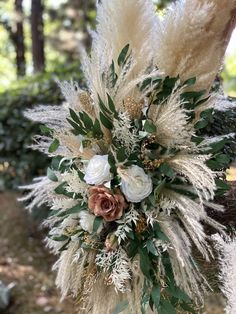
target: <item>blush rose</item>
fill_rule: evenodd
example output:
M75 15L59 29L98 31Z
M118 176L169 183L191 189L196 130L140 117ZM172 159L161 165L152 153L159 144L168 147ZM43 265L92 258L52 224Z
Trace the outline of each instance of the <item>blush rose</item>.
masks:
M90 191L90 196L88 202L88 206L90 210L95 216L99 216L103 217L105 221L109 222L114 221L120 219L123 214L124 210L128 206L123 196L119 190L117 188L113 194L112 191L107 188L103 186L97 186L95 187L90 188L89 193Z

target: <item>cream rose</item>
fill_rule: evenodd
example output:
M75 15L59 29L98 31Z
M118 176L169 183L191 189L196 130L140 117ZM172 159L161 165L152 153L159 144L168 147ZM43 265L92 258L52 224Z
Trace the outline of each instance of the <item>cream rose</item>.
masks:
M129 202L138 203L140 202L150 195L152 191L153 187L152 181L151 179L144 171L141 167L134 165L130 167L125 169L118 169L118 174L120 175L121 179L121 189L126 198Z
M87 184L94 185L99 185L111 180L112 176L110 172L110 166L108 162L108 155L95 155L95 156L91 158L85 171L85 173L84 180L85 180Z

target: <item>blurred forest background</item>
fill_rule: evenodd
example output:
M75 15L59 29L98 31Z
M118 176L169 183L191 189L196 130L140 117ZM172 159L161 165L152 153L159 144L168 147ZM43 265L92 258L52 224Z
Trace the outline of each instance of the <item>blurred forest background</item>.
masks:
M7 284L12 282L17 285L13 290L13 298L9 308L3 313L12 314L28 314L55 313L74 314L74 308L70 300L59 305L59 297L54 287L53 276L50 271L53 260L44 249L41 243L43 233L37 231L38 222L34 223L34 219L42 219L47 212L43 210L32 212L32 217L28 217L15 201L17 186L27 183L35 176L44 174L48 161L46 157L27 148L32 141L32 136L39 132L40 126L32 124L23 117L23 111L27 108L40 104L58 104L63 100L54 78L65 80L73 79L84 83L80 72L79 51L79 45L84 44L89 51L91 40L88 29L95 27L96 7L96 0L0 0L0 231L0 245L1 249L0 264L0 279ZM236 97L236 31L228 49L222 77L225 92L232 97ZM153 0L158 10L163 10L173 0ZM236 129L236 121L226 118L231 124L229 130ZM230 126L221 118L219 128ZM0 297L0 314L1 310L1 295Z

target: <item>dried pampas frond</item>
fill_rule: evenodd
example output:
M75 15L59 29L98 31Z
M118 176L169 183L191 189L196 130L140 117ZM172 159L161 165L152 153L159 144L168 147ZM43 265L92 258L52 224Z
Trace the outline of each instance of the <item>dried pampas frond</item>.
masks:
M175 76L180 75L181 80L184 81L191 77L197 77L197 83L194 87L195 90L209 90L219 70L236 18L236 0L211 0L207 1L199 0L181 0L172 5L167 14L163 19L161 26L161 30L158 34L157 66L167 75L177 77Z
M220 273L219 278L222 286L221 289L228 301L225 311L226 314L234 314L236 311L236 237L232 238L228 237L224 238L219 235L215 235L212 237L216 244L215 243L216 248L219 252L219 259Z
M52 205L53 197L54 197L53 192L54 190L58 185L59 184L52 181L47 177L40 177L33 180L35 181L32 184L24 186L21 186L20 189L30 191L27 195L22 197L18 199L20 202L29 202L26 208L31 211L35 206L39 207L44 204L51 206Z
M109 285L106 274L100 274L97 279L94 285L89 298L88 303L84 310L84 313L88 313L95 314L100 313L107 314L114 313L116 309L118 304L124 303L124 309L121 313L128 314L142 314L141 308L140 303L141 305L142 294L144 283L144 277L141 271L137 260L134 260L132 264L130 265L131 269L132 279L133 284L130 287L130 291L123 293L115 291L113 286ZM151 309L147 309L146 314L153 313ZM106 302L99 302L102 300L106 300Z
M56 106L52 106L40 105L35 108L31 109L27 109L24 113L24 116L28 119L34 122L38 122L46 125L54 130L61 130L62 127L68 129L69 125L66 119L67 119L68 115L68 110L64 105Z
M194 129L192 124L188 123L187 111L184 107L184 102L181 98L181 93L183 92L183 88L181 88L173 91L173 92L167 99L163 101L163 104L158 106L154 105L151 106L149 116L158 128L157 129L157 141L165 147L172 148L186 149L194 145L191 141L191 139L194 134Z
M171 159L170 158L169 163L174 170L180 175L187 179L192 185L201 201L204 200L209 200L214 198L214 193L216 188L215 181L215 176L212 170L209 169L205 163L210 157L209 155L196 155L198 154L192 155L183 153L179 153Z
M97 97L98 93L102 100L106 103L106 95L107 91L112 97L114 92L110 87L112 74L110 70L113 61L115 70L118 76L117 85L120 89L124 88L127 83L146 73L149 66L152 65L156 50L153 46L157 41L157 19L152 1L148 0L143 1L139 0L132 0L128 1L124 0L105 0L98 4L97 23L97 31L93 33L93 44L91 54L91 58L87 56L84 51L82 65L86 77L88 86L92 92L92 97L96 105L98 101ZM129 49L127 56L131 54L122 70L119 66L118 57L123 48L129 44ZM132 86L128 96L135 96L137 83ZM133 21L138 21L139 29L137 32L137 24ZM103 79L106 78L107 84L104 85Z
M170 240L171 246L168 250L176 282L178 286L182 289L193 299L197 302L203 303L204 298L204 294L207 290L208 286L205 279L200 272L197 267L193 262L192 253L192 246L190 242L189 238L177 221L169 216L160 216L158 220L160 224L161 228L168 238Z

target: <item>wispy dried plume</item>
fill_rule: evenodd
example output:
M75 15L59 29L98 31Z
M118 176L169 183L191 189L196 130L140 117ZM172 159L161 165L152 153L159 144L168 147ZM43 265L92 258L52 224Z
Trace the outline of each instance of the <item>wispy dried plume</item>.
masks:
M207 1L199 0L181 0L172 5L167 14L162 21L160 26L161 30L158 34L158 41L159 47L157 51L157 62L158 66L166 75L175 76L179 75L183 82L191 77L197 77L197 83L193 88L206 90L210 88L220 68L224 55L235 21L235 16L236 4L235 0L211 0Z
M219 235L214 235L213 239L216 243L216 247L219 252L220 273L219 278L222 286L221 288L228 301L225 310L225 314L232 314L236 313L236 240L235 235L233 238L227 237L229 238L223 238Z
M144 74L153 61L157 47L155 47L157 32L157 19L152 1L148 0L143 1L139 0L115 0L113 1L105 0L98 4L97 24L97 31L93 33L93 44L90 58L84 52L83 57L83 67L89 88L92 92L92 97L96 105L98 93L105 102L107 92L113 93L109 87L110 67L113 61L118 77L117 85L120 89L135 78L139 77ZM117 62L118 57L121 51L128 43L130 46L128 54L132 53L124 68L120 69ZM129 92L130 96L134 96L136 83ZM104 87L104 78L106 78L107 83ZM137 22L140 27L137 32Z

